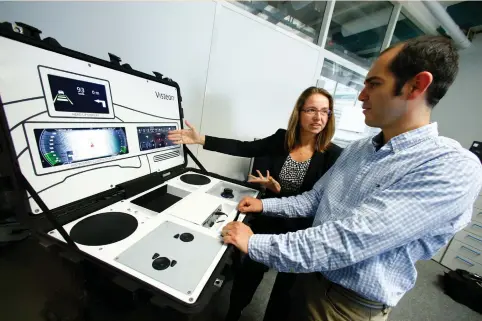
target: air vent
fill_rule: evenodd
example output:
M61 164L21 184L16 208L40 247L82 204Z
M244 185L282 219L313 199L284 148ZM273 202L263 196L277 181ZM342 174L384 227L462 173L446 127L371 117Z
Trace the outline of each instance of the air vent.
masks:
M157 162L165 160L172 158L174 158L180 155L180 151L179 150L175 150L177 151L174 151L158 155L154 156L153 158L154 162Z

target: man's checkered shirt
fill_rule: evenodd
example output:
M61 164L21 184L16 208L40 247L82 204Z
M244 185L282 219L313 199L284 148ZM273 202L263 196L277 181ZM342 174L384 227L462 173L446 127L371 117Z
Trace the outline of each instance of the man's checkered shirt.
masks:
M278 235L267 235L255 234L249 239L248 252L250 258L281 271L303 273L319 271L328 279L365 297L394 307L404 294L414 286L417 274L415 262L421 259L430 259L436 251L446 244L455 233L470 222L474 202L482 186L482 167L475 155L464 149L455 141L438 135L437 124L434 123L395 137L381 147L381 133L372 139L363 139L348 146L334 165L315 185L312 190L295 197L263 200L263 215L294 217L315 216L312 228L296 232Z

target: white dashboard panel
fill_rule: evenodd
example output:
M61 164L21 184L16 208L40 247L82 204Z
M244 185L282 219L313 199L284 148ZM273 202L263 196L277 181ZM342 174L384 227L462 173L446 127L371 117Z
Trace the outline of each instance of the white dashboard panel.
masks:
M0 79L1 97L6 118L21 171L49 208L53 209L104 191L120 183L157 171L163 171L184 164L184 150L178 146L168 146L165 133L155 132L160 128L180 128L180 104L176 86L157 82L83 60L82 55L68 56L0 36ZM91 137L79 135L79 129L101 128L124 128L117 131L117 138L125 130L125 145L108 139L107 130L102 135L98 130L94 136L92 131L86 131ZM40 142L41 129L51 130L58 129L62 130L64 137L62 146L48 140ZM42 212L34 200L30 199L31 213L38 214ZM144 138L138 131L142 126L151 128ZM61 153L51 153L50 148L61 148ZM64 192L76 190L74 195Z
M88 246L76 243L80 250L139 279L189 304L195 303L203 289L227 248L225 245L221 245L218 252L207 270L205 270L196 287L190 294L174 289L138 271L123 264L118 261L119 256L140 241L163 223L170 222L185 227L187 231L192 230L223 242L220 234L223 227L236 218L237 211L236 207L237 203L225 198L206 194L211 187L225 181L210 177L210 184L198 186L192 189L186 189L189 185L180 180L181 175L148 190L129 199L124 200L64 225L66 231L69 235L76 224L89 217L97 214L109 212L117 212L126 213L134 217L138 223L137 229L131 235L120 241L111 244L94 246ZM160 213L153 211L132 203L136 199L152 192L161 187L167 185L174 186L184 191L184 197L177 203L171 206ZM204 227L198 223L211 214L211 208L207 206L200 206L199 202L203 202L203 197L217 200L227 214L220 222L210 227ZM64 241L63 237L55 229L47 233L58 240ZM252 196L257 197L258 191L238 185L241 192L252 191ZM160 251L162 256L162 246L158 244L152 251ZM238 220L242 221L246 215L240 213ZM139 259L151 260L151 257L140 257ZM186 211L190 212L190 216L182 216ZM196 268L195 263L192 268Z

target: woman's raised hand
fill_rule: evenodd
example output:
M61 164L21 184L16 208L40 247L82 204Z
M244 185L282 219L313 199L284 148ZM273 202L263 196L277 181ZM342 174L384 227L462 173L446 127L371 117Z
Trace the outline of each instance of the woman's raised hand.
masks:
M185 123L188 129L184 129L169 131L167 138L175 144L199 144L204 145L205 139L205 135L200 135L193 125L192 125L185 119Z

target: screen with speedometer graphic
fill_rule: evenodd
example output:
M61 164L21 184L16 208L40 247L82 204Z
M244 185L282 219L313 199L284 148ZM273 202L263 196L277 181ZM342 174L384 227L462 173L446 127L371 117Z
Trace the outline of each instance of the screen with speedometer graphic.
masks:
M35 136L43 166L44 168L69 164L126 154L129 152L127 142L126 131L124 127L117 127L105 128L60 128L34 129Z

